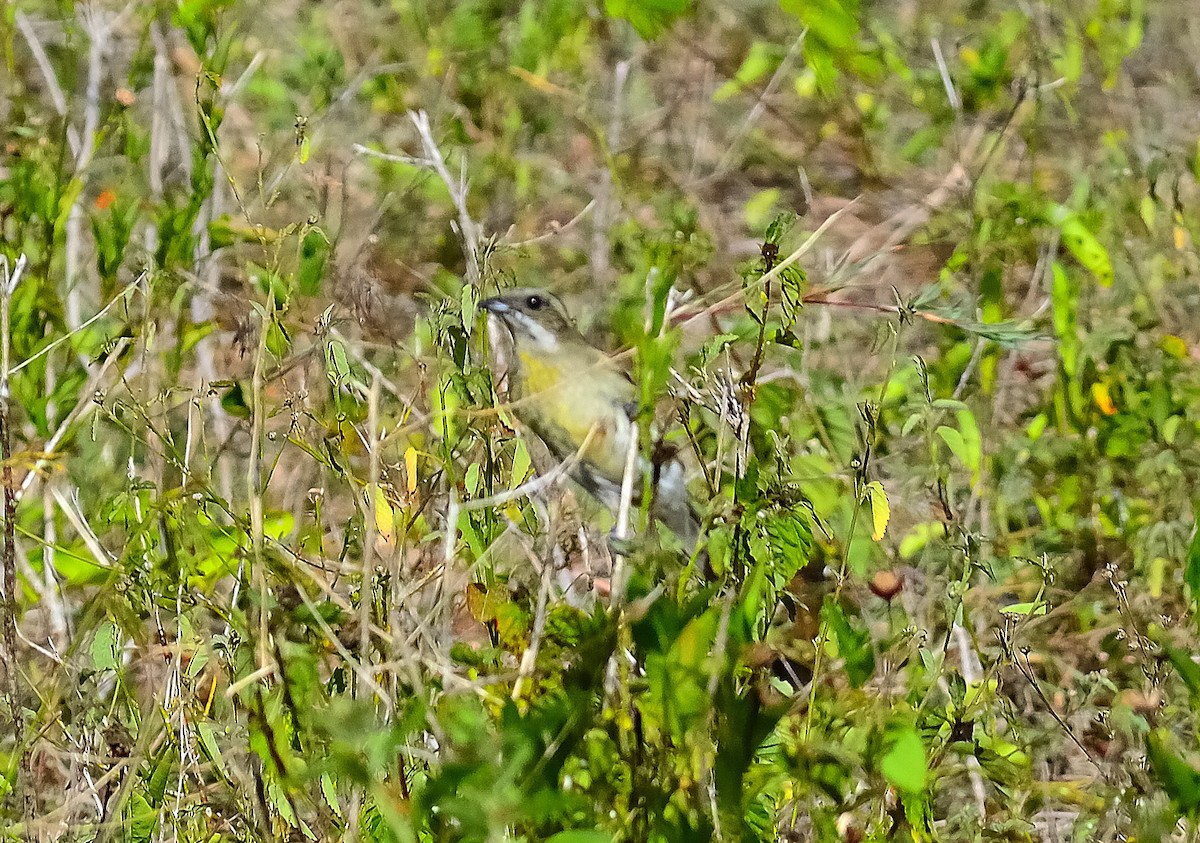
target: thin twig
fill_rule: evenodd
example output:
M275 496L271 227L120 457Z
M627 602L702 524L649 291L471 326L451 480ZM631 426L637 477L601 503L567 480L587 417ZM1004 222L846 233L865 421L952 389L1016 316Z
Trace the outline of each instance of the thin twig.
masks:
M112 30L120 18L92 4L81 6L79 14L89 38L88 60L84 102L84 117L80 137L80 146L74 164L74 176L86 183L88 170L95 152L100 120L100 88L104 73L104 62ZM65 246L66 321L69 328L74 329L80 325L83 309L81 285L83 273L83 260L82 256L85 221L83 206L84 191L79 191L72 201L68 214L64 238Z
M615 533L616 539L621 542L628 538L630 514L640 446L639 426L636 421L631 421L628 433L628 443L622 481ZM624 552L619 552L614 555L610 600L610 611L616 612L621 609L625 597L627 561Z
M511 693L511 699L515 701L519 700L526 681L533 675L541 642L545 627L550 596L556 567L552 558L547 560L542 564L541 579L535 616L529 643L521 658L517 677ZM530 549L530 557L533 562L536 558Z
M263 405L264 389L263 371L267 352L266 341L270 327L270 315L264 310L259 310L260 326L259 341L254 362L251 391L250 452L246 467L246 491L249 499L251 554L253 564L252 573L259 591L258 616L259 633L256 645L259 668L265 668L271 662L268 658L268 588L265 575L264 539L265 533L264 523L263 448L265 417Z
M80 510L77 502L78 490L74 489L70 498L56 485L52 485L50 489L53 497L65 517L94 558L94 564L105 570L117 570L116 560L105 550L95 532L87 522L85 517Z
M1042 689L1035 673L1029 662L1028 653L1014 655L1013 662L1023 676L1029 683L1035 693L1051 716L1086 758L1099 772L1101 776L1107 779L1109 775L1108 771L1098 762L1091 752L1076 735L1074 731L1055 707ZM1024 664L1020 659L1024 654Z
M829 216L797 249L775 264L773 268L755 280L744 285L739 285L737 291L712 304L707 306L696 312L680 316L678 326L684 329L699 319L705 318L711 313L729 305L743 300L746 293L775 279L786 269L810 251L823 234L835 223L838 218L856 204L857 197Z
M58 80L52 64L29 18L21 11L17 11L14 16L17 27L21 33L44 79L55 112L61 117L67 117L67 104L64 92ZM71 154L78 157L80 147L80 137L77 128L67 125L67 139Z
M372 675L372 671L366 666L368 663L355 658L344 645L338 635L321 615L320 610L298 582L295 585L297 593L326 637L327 641L333 646L361 683L372 690L384 707L384 720L390 719L394 704L392 698L378 683ZM366 634L370 635L370 629Z
M130 296L130 294L138 290L141 277L128 285L106 305L90 318L48 344L38 352L13 367L8 374L15 374L49 353L63 343L69 340L105 316L107 312Z
M721 677L725 674L724 665L727 652L732 605L736 593L731 589L725 595L710 658L712 668L708 678L706 693L709 701L710 734L717 734L717 725L714 721L718 715L716 708L716 697ZM723 840L716 795L716 790L713 770L709 769L708 753L701 753L702 773L701 777L708 792L711 817L714 824L714 840Z
M370 664L370 627L372 619L375 541L378 535L376 508L380 493L379 479L380 475L380 460L379 407L381 388L380 378L376 376L372 380L368 396L367 443L368 461L368 480L366 490L367 497L364 515L364 527L365 535L362 547L361 574L359 589L359 663L367 669Z
M931 38L931 44L942 82L951 108L956 112L960 112L962 108L962 102L951 78L947 64L938 38Z
M424 168L433 168L433 163L428 159L400 154L388 153L372 149L360 143L354 143L351 150L357 155L361 155L395 163L401 163Z
M517 249L541 243L568 231L576 225L596 207L596 199L592 199L579 213L562 225L555 222L550 223L550 230L544 233L525 240L507 244L512 248Z
M593 426L575 453L543 474L539 474L517 487L485 497L463 502L458 505L460 512L466 512L501 507L513 500L524 497L530 497L538 494L544 489L572 470L590 445L598 429Z
M633 59L626 59L617 63L613 73L613 87L610 117L604 142L605 160L594 195L596 210L593 216L592 240L589 259L593 275L597 280L606 281L611 269L609 235L613 220L613 156L620 143L623 109L624 91Z
M481 229L471 218L466 203L468 190L465 178L453 179L447 168L443 157L433 137L428 115L423 109L415 112L409 112L410 119L417 130L428 162L446 186L458 215L458 232L461 239L467 268L466 279L471 286L478 288L482 278L479 260L481 236Z
M936 188L920 201L905 207L865 232L846 250L846 261L850 263L865 261L867 266L876 258L890 253L893 248L906 241L915 232L927 223L935 212L956 196L961 195L963 188L970 183L969 165L974 162L977 150L984 137L984 127L979 125L964 140L958 156Z
M808 32L807 26L795 40L749 113L728 145L725 152L708 178L710 180L720 177L727 169L745 137L761 117L766 107L766 102L776 93L784 78L791 68L795 60L800 54Z
M40 449L41 456L35 463L32 470L26 474L16 494L17 504L23 497L53 459L53 455L58 446L77 422L100 405L97 399L99 386L109 370L120 357L130 342L129 337L122 337L116 343L99 369L91 377L85 389L81 391L77 404L60 423L55 432Z
M962 625L955 622L952 630L959 652L962 677L968 688L978 687L982 677L982 665L969 635ZM967 756L968 777L970 781L981 823L987 818L986 788L980 771L982 767L977 757L973 754Z
M17 259L10 272L7 259L0 255L0 266L3 270L3 276L0 280L0 449L4 502L4 542L2 560L3 606L1 611L0 628L3 633L3 640L0 644L0 665L4 671L4 692L12 718L13 733L19 735L21 730L21 707L17 700L18 682L15 646L18 609L15 556L15 525L16 497L11 464L10 391L9 376L10 354L10 304L12 294L19 283L27 265L27 256L23 252Z

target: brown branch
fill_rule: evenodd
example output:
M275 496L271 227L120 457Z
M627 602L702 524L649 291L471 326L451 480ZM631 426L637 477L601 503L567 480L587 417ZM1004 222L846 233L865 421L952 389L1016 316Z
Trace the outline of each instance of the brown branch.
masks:
M11 714L12 733L19 738L22 730L21 706L18 697L18 674L16 652L18 610L15 553L15 529L16 493L11 462L11 438L9 404L10 395L9 376L10 353L9 308L12 293L19 282L27 264L26 254L21 254L10 272L7 259L1 257L4 275L0 280L0 455L4 501L4 543L0 565L3 571L3 602L1 623L0 660L4 673L3 693ZM21 749L20 769L24 772L27 749ZM27 822L30 804L27 798L26 806Z

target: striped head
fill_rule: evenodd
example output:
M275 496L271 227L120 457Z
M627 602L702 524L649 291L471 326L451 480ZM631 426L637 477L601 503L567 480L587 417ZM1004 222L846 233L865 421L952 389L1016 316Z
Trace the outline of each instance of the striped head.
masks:
M553 354L559 351L563 342L582 341L582 337L559 299L543 290L532 288L517 288L481 302L480 306L503 322L512 335L518 351L523 349L540 354Z

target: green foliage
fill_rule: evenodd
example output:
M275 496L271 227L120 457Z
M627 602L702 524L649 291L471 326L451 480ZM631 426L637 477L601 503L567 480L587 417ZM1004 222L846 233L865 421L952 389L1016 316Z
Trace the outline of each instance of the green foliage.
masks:
M609 16L626 19L643 38L654 39L661 35L675 20L688 13L692 4L692 0L605 0L605 11Z
M906 7L833 0L721 6L677 0L353 4L335 9L209 0L85 9L21 0L0 16L0 271L7 286L0 427L12 539L2 543L0 663L0 823L14 839L522 841L1192 839L1200 828L1200 728L1197 331L1200 146L1180 117L1197 105L1177 58L1194 53L1180 0L1052 2L1033 9L987 0ZM629 359L645 464L679 455L689 467L703 546L690 558L646 528L655 490L648 471L630 540L608 541L613 512L561 479L517 421L502 366L504 337L479 316L483 298L518 283L561 292L588 339Z

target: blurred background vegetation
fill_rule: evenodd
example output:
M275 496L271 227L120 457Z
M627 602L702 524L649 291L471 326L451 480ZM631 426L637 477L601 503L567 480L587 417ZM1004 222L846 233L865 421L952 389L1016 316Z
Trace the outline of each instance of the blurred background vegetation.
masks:
M9 2L0 11L0 439L5 493L0 662L0 834L34 840L705 841L1200 840L1200 664L1195 660L1200 554L1195 522L1200 404L1197 177L1200 173L1200 15L1188 0L779 0L601 0ZM639 540L620 546L630 578L626 605L609 610L611 516L564 482L528 485L547 455L520 436L490 373L481 299L515 283L558 292L595 344L625 355L667 439L689 462L706 524L711 577Z

